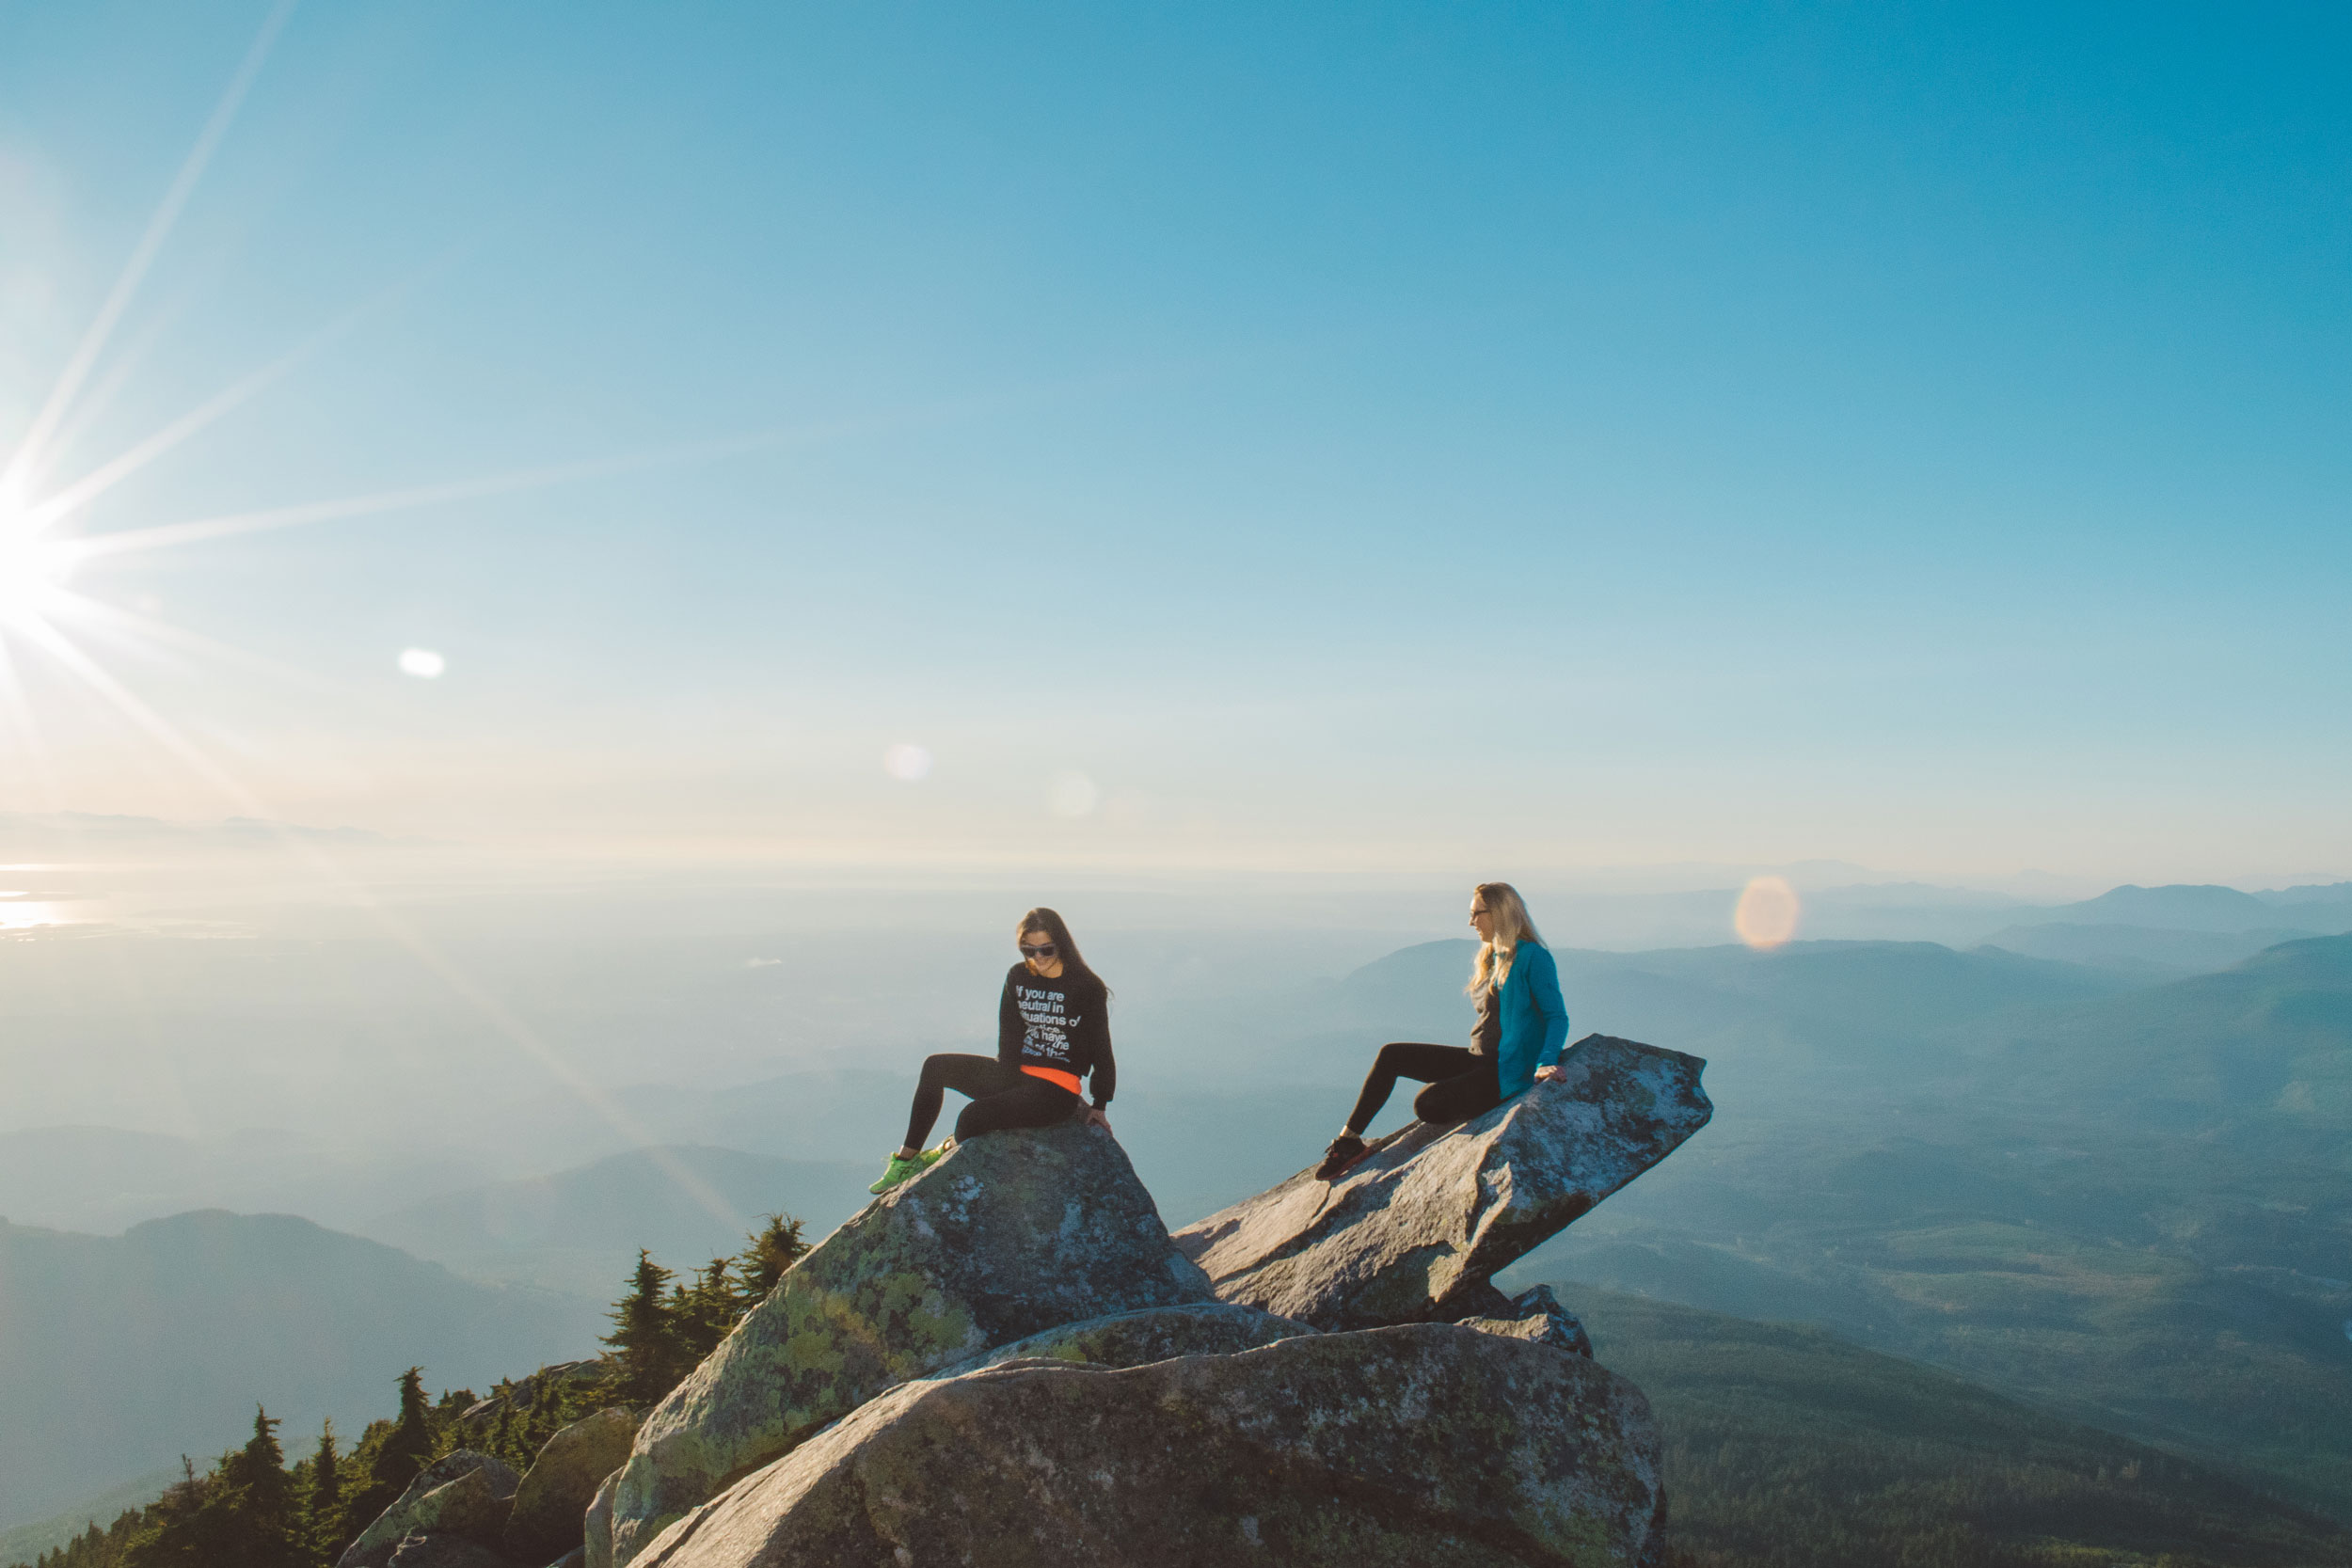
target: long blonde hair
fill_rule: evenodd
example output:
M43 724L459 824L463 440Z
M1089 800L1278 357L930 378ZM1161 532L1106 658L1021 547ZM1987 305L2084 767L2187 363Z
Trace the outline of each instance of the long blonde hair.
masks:
M1510 883L1489 882L1476 885L1474 895L1485 901L1494 925L1493 940L1480 943L1466 991L1473 995L1491 986L1499 988L1507 978L1518 945L1522 942L1547 946L1534 926L1521 896Z

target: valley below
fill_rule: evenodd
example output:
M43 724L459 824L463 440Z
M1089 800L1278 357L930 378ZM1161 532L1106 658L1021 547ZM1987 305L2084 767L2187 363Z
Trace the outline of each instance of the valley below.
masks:
M1766 1550L1752 1440L1717 1431L1736 1360L1764 1358L1787 1382L1937 1378L1950 1399L2008 1399L2070 1458L1971 1525L1979 1544L2085 1539L2048 1520L2129 1517L2122 1469L2177 1463L2201 1476L2145 1554L2250 1562L2333 1561L2352 1504L2352 936L2297 936L2237 950L2289 925L2202 932L2116 924L2086 946L2079 907L2042 926L2094 961L1913 940L1799 941L1781 948L1559 949L1575 1037L1597 1031L1704 1055L1717 1118L1676 1156L1504 1275L1507 1289L1550 1281L1607 1349L1613 1334L1667 1414L1691 1562L1881 1561L1863 1536L1806 1557ZM0 1134L0 1404L13 1413L0 1528L21 1528L233 1441L261 1400L294 1432L380 1416L394 1376L419 1364L436 1387L475 1386L590 1354L641 1247L684 1276L778 1212L819 1237L857 1210L901 1118L921 1049L986 1049L977 1035L933 1034L924 1046L793 1059L740 1080L619 1079L599 1092L629 1130L588 1104L486 1089L337 1133L326 1118L278 1131L44 1125ZM1171 1227L1274 1184L1314 1159L1381 1040L1458 1038L1468 943L1409 943L1328 979L1256 969L1221 992L1214 958L1142 974L1120 1004L1118 1133ZM1855 1451L1812 1418L1817 1480ZM1984 1465L1997 1422L1970 1429L1967 1466ZM51 1037L87 1025L53 1010L38 1022ZM15 941L0 964L22 964L41 942ZM2119 916L2153 921L2148 899L2125 899Z

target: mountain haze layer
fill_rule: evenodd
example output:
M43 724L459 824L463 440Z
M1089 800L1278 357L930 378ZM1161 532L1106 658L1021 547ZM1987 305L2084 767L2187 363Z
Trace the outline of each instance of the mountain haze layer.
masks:
M330 1415L348 1436L387 1407L398 1373L421 1364L433 1387L477 1386L589 1352L603 1325L591 1306L548 1293L487 1289L386 1246L286 1216L198 1212L139 1225L114 1238L0 1225L0 1525L33 1521L106 1488L242 1442L260 1402L297 1438Z

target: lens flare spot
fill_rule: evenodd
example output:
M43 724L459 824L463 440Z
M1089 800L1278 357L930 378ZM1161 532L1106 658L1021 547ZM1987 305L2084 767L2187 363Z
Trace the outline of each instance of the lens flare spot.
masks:
M1068 817L1085 816L1092 813L1099 802L1101 793L1094 782L1084 773L1064 771L1052 780L1048 795L1049 806L1056 815Z
M1803 908L1797 894L1787 880L1777 876L1761 876L1751 880L1740 895L1733 916L1733 927L1742 942L1756 949L1772 949L1789 941L1796 934Z
M446 659L441 653L428 649L412 647L402 651L396 662L401 672L413 677L428 680L437 679L446 672Z
M920 745L903 742L887 747L882 757L882 770L891 778L906 783L917 783L929 776L933 765L933 755L930 750Z

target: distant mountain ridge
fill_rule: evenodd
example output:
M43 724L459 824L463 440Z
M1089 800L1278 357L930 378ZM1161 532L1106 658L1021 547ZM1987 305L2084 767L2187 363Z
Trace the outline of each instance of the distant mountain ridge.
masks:
M257 1400L286 1420L291 1448L330 1413L349 1436L385 1408L397 1373L421 1363L434 1387L475 1386L592 1351L602 1323L593 1305L533 1291L490 1290L377 1243L325 1229L298 1217L201 1211L145 1223L111 1238L0 1224L0 1528L34 1521L102 1490L226 1448L248 1433Z
M2078 903L2051 907L2012 917L2016 925L2069 924L2130 926L2164 929L2222 932L2257 930L2289 925L2335 935L2352 927L2352 881L2251 893L2218 885L2180 884L2148 887L2127 884Z
M818 1240L869 1200L866 1188L879 1164L792 1160L706 1146L675 1146L615 1155L544 1177L488 1184L420 1200L360 1227L365 1234L478 1279L531 1283L600 1302L618 1295L641 1246L680 1275L714 1258L735 1256L762 1214L780 1211L803 1220L808 1240Z
M2046 959L2106 968L2144 970L2153 978L2210 972L2231 967L2277 943L2313 937L2321 933L2295 927L2272 927L2226 931L2122 925L2054 922L2009 927L1986 936L1981 945Z

